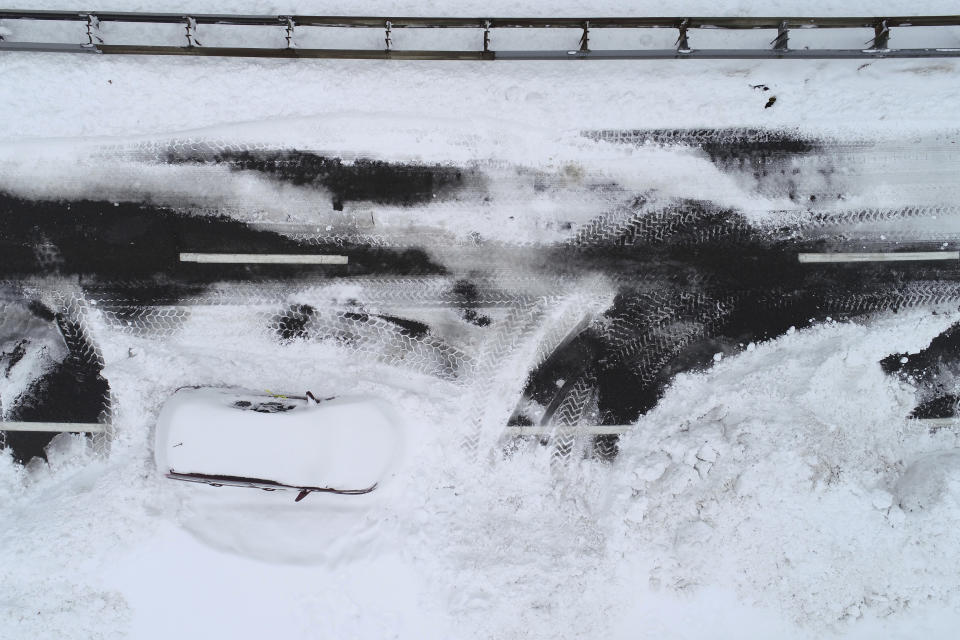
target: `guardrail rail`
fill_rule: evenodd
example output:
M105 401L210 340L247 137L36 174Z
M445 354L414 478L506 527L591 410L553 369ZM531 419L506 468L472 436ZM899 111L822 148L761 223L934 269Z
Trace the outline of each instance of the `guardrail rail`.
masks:
M892 30L960 26L960 15L930 16L822 17L636 17L526 18L376 17L289 15L176 14L170 13L0 10L0 21L80 22L85 29L85 42L41 42L17 39L16 32L0 38L0 51L126 55L174 55L276 58L391 59L404 60L592 60L713 59L815 59L960 57L960 38L956 47L892 48ZM395 48L392 33L399 29L458 29L477 30L479 47L449 50ZM593 32L606 29L650 30L665 29L678 32L673 48L595 49L590 46ZM495 50L496 33L510 29L570 29L573 48L557 50ZM202 46L197 30L204 25L228 25L279 29L276 40L286 45L275 47L243 46L242 38L235 46ZM304 48L296 45L297 34L315 28L381 31L383 48ZM110 43L99 29L103 23L183 25L183 36L166 44ZM874 35L860 48L790 48L790 31L810 29L870 29ZM768 48L697 48L694 32L706 30L758 30L770 30L772 37Z

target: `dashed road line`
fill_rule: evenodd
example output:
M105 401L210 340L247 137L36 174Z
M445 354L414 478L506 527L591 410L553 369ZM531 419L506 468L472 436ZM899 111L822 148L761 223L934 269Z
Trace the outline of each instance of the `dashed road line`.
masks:
M43 422L2 421L0 424L0 431L35 432L59 432L92 433L105 433L110 425L98 423Z
M940 260L960 260L960 251L930 251L926 252L890 252L830 253L798 253L799 263L830 263L863 262L927 261Z
M556 433L572 433L576 435L621 435L632 429L633 425L610 425L606 426L594 425L576 425L572 426L556 425L549 425L545 426L509 426L505 428L504 434L510 436L547 436Z
M207 264L307 264L330 265L348 265L348 256L325 254L251 254L229 253L179 253L180 262L187 262Z

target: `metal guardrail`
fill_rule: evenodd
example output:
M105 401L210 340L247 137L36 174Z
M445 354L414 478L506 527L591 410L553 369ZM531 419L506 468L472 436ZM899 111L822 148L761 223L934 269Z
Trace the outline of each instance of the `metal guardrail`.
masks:
M117 55L174 55L239 57L428 60L545 60L576 59L619 60L636 59L815 59L960 57L960 47L899 49L890 47L891 29L960 26L960 16L816 17L623 17L531 18L372 17L348 16L193 14L77 11L35 11L10 9L0 11L0 20L86 22L87 43L19 42L0 39L0 51L112 54ZM428 29L433 28L482 29L482 48L458 50L396 49L393 45L392 31L396 29ZM495 50L491 47L493 31L500 29L572 29L581 31L579 47L569 50ZM196 37L198 25L220 25L278 27L285 29L286 47L202 46ZM295 29L311 27L378 30L383 32L384 47L380 49L301 48L294 45ZM108 44L99 32L99 24L107 22L150 24L180 24L184 26L184 40L180 45ZM675 49L590 49L591 31L599 29L672 29L678 33ZM842 49L790 49L789 32L795 29L836 29L868 28L873 30L873 37L864 48ZM699 49L691 46L690 30L777 30L768 49Z

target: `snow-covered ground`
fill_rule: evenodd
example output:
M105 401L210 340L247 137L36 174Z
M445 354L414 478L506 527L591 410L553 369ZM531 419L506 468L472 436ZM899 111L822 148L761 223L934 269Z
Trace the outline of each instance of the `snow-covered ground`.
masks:
M104 136L180 131L217 124L346 112L470 119L482 117L558 131L573 128L636 128L724 126L800 126L826 130L852 125L868 130L925 129L956 125L951 106L958 99L953 60L807 61L608 62L564 65L549 62L473 64L443 62L235 60L147 58L122 59L94 56L81 60L50 54L4 56L3 79L5 112L17 114L0 122L1 138ZM949 14L957 8L952 1L905 2L727 2L700 1L676 3L604 1L587 4L569 1L550 3L494 1L446 2L246 2L171 0L164 2L103 2L104 10L206 11L351 15L386 13L421 15L630 15L635 14L758 15ZM860 47L873 36L869 29L845 35L847 46ZM32 8L77 9L68 1L34 0ZM778 98L775 107L763 109L771 93ZM900 38L917 37L895 30L892 45ZM770 87L770 93L751 88L762 84ZM524 34L535 47L537 36ZM954 46L960 37L951 30Z
M536 638L953 637L960 620L960 528L960 443L954 429L930 431L904 419L915 403L912 387L882 373L878 361L892 353L915 353L960 316L919 310L860 321L810 325L722 360L706 372L680 374L659 405L624 438L616 461L553 464L548 448L471 455L461 447L464 424L450 424L471 400L446 383L390 378L321 344L277 346L227 309L196 317L182 339L159 343L98 328L116 409L114 438L105 452L80 436L58 435L42 460L21 467L0 453L0 638ZM82 196L116 188L124 166L82 162L86 151L114 143L129 149L157 136L279 139L300 127L333 149L434 162L507 161L559 172L575 158L621 181L761 211L778 204L750 197L701 159L654 148L633 152L577 139L583 128L785 127L809 134L900 140L957 131L958 68L952 61L474 63L202 60L3 54L0 58L0 176L6 190ZM376 395L390 400L404 426L404 458L389 486L364 498L316 495L294 505L292 495L174 483L161 477L153 463L153 430L162 403L182 384ZM101 3L100 9L175 11L547 15L545 6L519 2L246 3L167 1ZM932 14L956 11L953 2L801 3L783 2L683 3L686 14ZM287 196L293 209L303 200L244 178L210 175L216 201L254 202L259 212ZM198 191L168 167L140 168L138 190L177 196ZM662 3L556 3L557 15L663 13ZM497 210L476 224L528 238L543 227L504 231ZM443 208L432 223L467 234ZM35 0L30 8L80 8L70 3ZM534 218L544 222L558 202L546 199ZM884 185L859 185L865 199ZM520 369L498 372L509 380L526 374Z
M883 375L876 363L891 350L917 351L957 317L915 312L866 324L824 324L760 345L701 374L682 375L663 401L623 443L621 455L611 466L587 461L552 470L548 449L470 465L445 436L444 413L433 404L408 396L405 411L417 411L417 439L399 488L362 504L319 494L295 505L289 495L174 485L154 472L147 453L158 370L147 366L111 371L125 425L106 460L78 436L59 436L49 451L50 464L2 465L5 519L3 626L15 637L259 637L281 628L288 637L628 638L769 637L950 637L956 624L957 518L957 434L946 429L932 435L902 419L912 405L913 392ZM239 350L229 358L238 373L247 370ZM283 372L283 359L263 371ZM230 376L260 382L262 375Z

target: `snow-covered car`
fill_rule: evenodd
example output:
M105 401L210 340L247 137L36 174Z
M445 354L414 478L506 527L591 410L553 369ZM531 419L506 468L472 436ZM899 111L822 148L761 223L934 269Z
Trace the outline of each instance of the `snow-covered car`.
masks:
M389 472L400 448L397 424L388 405L379 399L363 396L317 397L308 391L304 396L285 396L232 388L201 388L181 388L164 404L156 428L155 457L159 470L169 478L218 486L235 486L257 488L268 491L290 489L298 491L296 502L313 492L355 495L373 492Z

